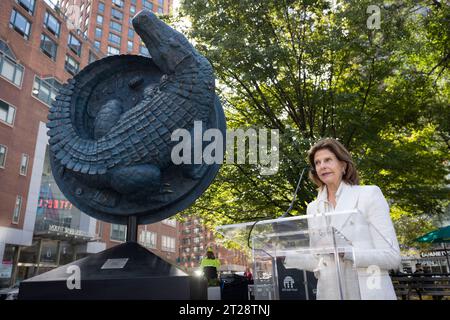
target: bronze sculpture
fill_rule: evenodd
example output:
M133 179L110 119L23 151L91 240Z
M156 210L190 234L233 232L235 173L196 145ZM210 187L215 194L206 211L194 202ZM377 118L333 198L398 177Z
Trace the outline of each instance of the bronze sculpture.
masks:
M123 55L106 57L89 65L64 85L51 108L48 118L52 170L59 187L70 201L87 214L108 222L126 224L130 216L136 217L138 224L155 222L168 217L188 207L200 196L213 180L219 168L219 164L205 165L174 165L171 161L171 150L174 144L171 140L171 132L180 128L192 131L194 121L202 121L204 129L217 128L225 135L225 120L219 100L216 95L213 69L207 59L198 53L182 34L171 28L149 11L143 10L133 18L133 26L148 48L151 59L140 56Z
M162 220L190 206L207 188L219 170L220 163L183 164L177 166L171 158L171 150L175 143L170 136L177 128L196 132L196 121L200 121L205 129L218 129L225 138L225 118L218 98L215 93L213 70L208 61L196 51L182 35L165 24L149 11L143 10L134 17L133 25L152 55L152 59L141 56L125 55L110 56L90 64L64 85L51 108L48 120L51 165L55 180L66 197L81 210L98 219L113 223L128 225L126 242L23 281L20 286L19 299L207 299L207 283L202 278L191 277L137 243L137 226ZM80 275L79 291L69 287L69 267Z

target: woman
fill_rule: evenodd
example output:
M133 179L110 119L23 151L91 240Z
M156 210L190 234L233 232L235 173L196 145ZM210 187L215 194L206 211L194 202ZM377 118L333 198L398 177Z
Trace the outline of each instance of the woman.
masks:
M317 299L380 299L396 299L395 292L387 270L398 268L400 264L400 251L394 228L389 213L389 207L379 187L375 186L359 186L358 175L350 154L342 144L334 139L327 138L319 141L308 151L308 157L311 167L310 178L319 188L317 199L308 204L307 211L310 234L310 247L317 247L321 244L313 234L312 230L318 228L317 221L326 221L327 225L339 231L347 243L351 243L353 251L339 255L341 272L340 287L338 280L334 255L324 255L305 258L287 257L291 265L299 264L303 268L314 272L318 279L317 290ZM339 213L354 211L354 216Z

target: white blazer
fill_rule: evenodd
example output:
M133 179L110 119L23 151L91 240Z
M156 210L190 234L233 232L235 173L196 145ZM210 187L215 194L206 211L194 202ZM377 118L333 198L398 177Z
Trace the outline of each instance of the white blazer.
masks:
M353 255L342 261L342 281L344 289L344 299L380 299L384 300L397 299L388 271L392 269L397 269L401 262L399 246L389 212L389 207L379 187L375 186L352 186L342 182L337 192L338 198L334 212L340 212L358 209L369 227L352 227L352 223L348 224L348 216L333 216L330 222L331 226L338 230L350 241L353 247ZM317 299L340 299L335 263L331 257L313 258L305 256L302 257L286 257L286 266L291 267L296 267L315 272L318 281L317 290ZM326 186L319 191L317 199L308 204L307 215L312 217L326 213L325 203L327 196ZM308 227L312 229L312 222Z

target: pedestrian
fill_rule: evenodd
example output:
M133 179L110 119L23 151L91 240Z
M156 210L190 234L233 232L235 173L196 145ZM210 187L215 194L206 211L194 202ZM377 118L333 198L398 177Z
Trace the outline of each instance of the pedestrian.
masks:
M216 258L212 249L213 248L208 248L206 255L202 260L200 266L202 268L203 274L206 278L208 281L208 285L211 286L217 286L219 283L218 277L221 264L220 265L220 260Z

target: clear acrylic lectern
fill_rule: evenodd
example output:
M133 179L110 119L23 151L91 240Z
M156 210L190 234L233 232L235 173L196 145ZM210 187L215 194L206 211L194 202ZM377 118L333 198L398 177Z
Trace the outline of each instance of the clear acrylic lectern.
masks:
M371 250L375 249L372 241L359 239L370 239L382 237L373 226L368 223L360 211L355 210L314 215L307 215L220 226L216 229L228 240L234 241L244 247L250 248L252 255L254 284L248 287L251 295L255 300L286 299L336 299L340 300L349 299L360 299L360 290L357 269L355 265L355 244L364 250ZM352 241L357 234L371 234L371 237L358 237L358 241Z

